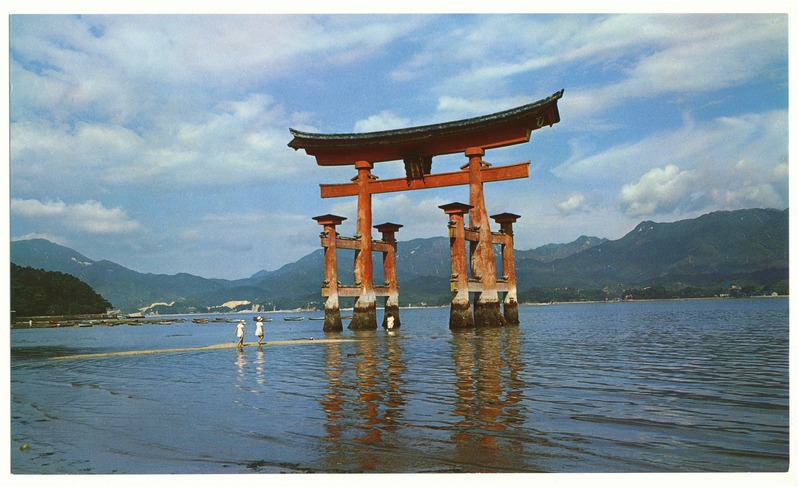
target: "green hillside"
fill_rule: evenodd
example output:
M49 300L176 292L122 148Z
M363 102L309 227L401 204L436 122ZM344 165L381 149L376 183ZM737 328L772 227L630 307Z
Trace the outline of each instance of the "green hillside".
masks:
M100 314L104 313L111 307L111 303L93 290L89 285L70 275L59 272L39 270L28 267L21 267L12 263L10 271L10 285L11 309L16 312L17 316L38 316Z

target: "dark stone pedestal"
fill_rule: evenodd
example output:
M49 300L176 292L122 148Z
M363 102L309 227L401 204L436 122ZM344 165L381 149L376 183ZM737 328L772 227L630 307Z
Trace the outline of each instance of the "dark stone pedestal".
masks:
M325 309L325 316L323 328L323 332L339 332L343 331L343 327L339 308L333 309Z
M488 302L476 302L474 306L474 327L497 327L506 325L504 318L501 313L499 301L492 301Z
M470 303L467 301L463 302L452 302L450 310L449 329L455 329L474 328L474 318L471 311Z
M353 311L353 317L347 328L353 330L375 330L377 327L376 312L376 304L373 300L365 305L359 304L360 299L355 305Z

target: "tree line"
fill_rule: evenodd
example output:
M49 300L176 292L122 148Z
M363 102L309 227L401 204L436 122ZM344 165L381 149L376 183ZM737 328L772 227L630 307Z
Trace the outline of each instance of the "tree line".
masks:
M105 313L112 306L110 302L97 293L87 284L74 276L60 272L46 271L29 267L21 267L11 262L10 277L11 310L16 312L17 316L45 316L95 314Z

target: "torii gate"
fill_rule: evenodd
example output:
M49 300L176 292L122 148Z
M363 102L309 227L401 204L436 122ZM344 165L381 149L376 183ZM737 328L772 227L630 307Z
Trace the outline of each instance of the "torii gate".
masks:
M357 296L349 329L376 329L376 295L386 296L385 317L392 316L399 327L398 288L395 275L395 232L402 226L390 223L376 226L384 234L381 241L373 241L371 235L372 220L371 195L383 193L461 185L469 185L469 205L455 203L441 207L449 216L452 263L452 288L454 295L451 306L450 327L495 326L518 322L513 255L512 223L520 216L508 213L492 216L501 226L502 232L491 233L483 193L483 183L529 177L529 161L495 167L482 160L486 150L528 142L532 131L560 122L557 101L564 95L562 90L531 104L484 116L445 123L369 133L341 134L308 133L290 129L294 137L288 145L296 150L303 149L322 166L354 166L358 173L351 183L320 185L321 198L358 196L356 235L351 238L340 237L334 229L346 218L329 214L313 218L324 227L320 241L325 250L325 279L321 293L326 296L324 331L342 331L338 296ZM355 249L354 286L341 286L337 280L336 248ZM469 160L459 171L431 174L432 158L437 155L463 153ZM406 177L380 180L370 172L376 162L404 161ZM374 287L372 271L372 251L383 252L386 286ZM502 278L497 278L493 243L502 245ZM464 241L470 241L471 277L466 276ZM469 292L476 293L473 316L470 311ZM500 308L498 292L505 292L503 317ZM463 216L469 214L469 228L464 227Z

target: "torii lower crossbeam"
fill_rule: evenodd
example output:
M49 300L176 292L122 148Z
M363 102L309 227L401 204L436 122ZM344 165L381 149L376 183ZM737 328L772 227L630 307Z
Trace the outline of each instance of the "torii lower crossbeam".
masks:
M376 179L368 181L368 193L375 194L461 185L468 185L470 181L468 170L450 172L425 175L423 179L408 180L404 178L395 178L382 180ZM530 161L495 167L484 166L480 170L482 182L490 182L528 178ZM358 195L358 184L353 182L340 184L320 184L321 198L332 198Z

